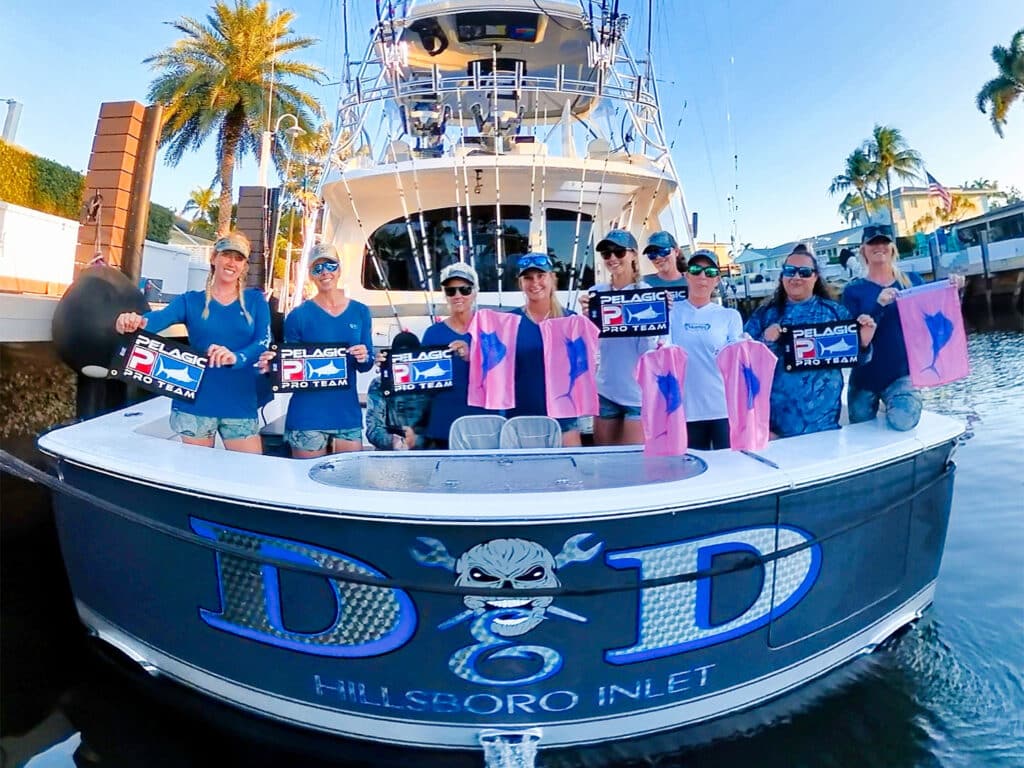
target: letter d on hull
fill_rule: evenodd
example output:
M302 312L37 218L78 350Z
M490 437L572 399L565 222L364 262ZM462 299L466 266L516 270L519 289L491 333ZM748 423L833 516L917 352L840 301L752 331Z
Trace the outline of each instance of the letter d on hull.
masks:
M793 608L813 586L820 569L821 553L811 534L795 527L768 526L730 531L702 538L639 549L608 552L605 559L610 566L618 569L637 568L640 581L663 579L711 569L715 556L732 552L749 552L757 556L768 556L778 551L808 545L787 556L764 563L765 575L760 592L750 607L738 616L715 625L710 622L711 577L643 588L639 598L637 643L630 647L605 651L605 661L614 664L626 664L682 653L728 640L752 632Z

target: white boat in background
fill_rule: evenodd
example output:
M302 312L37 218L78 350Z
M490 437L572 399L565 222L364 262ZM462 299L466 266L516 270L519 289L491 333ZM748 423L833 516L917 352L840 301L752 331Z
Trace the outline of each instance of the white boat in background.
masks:
M169 400L158 398L46 433L38 446L55 459L61 484L54 493L58 532L79 615L89 629L146 670L249 712L320 733L417 749L415 761L450 765L459 755L494 765L532 765L535 751L616 742L617 758L638 737L719 722L796 690L875 648L930 606L945 540L961 423L927 412L915 430L898 434L875 422L772 442L762 454L718 451L649 458L638 447L369 452L298 461L181 445L168 427ZM634 61L623 38L624 17L554 0L447 0L408 4L380 22L340 116L334 155L346 158L323 182L324 236L342 251L346 292L375 309L375 344L385 347L400 327L421 331L439 310L438 272L460 258L477 266L484 305L507 307L521 302L512 265L518 252L552 253L566 303L596 279L592 238L617 225L641 238L662 227L690 237L687 211L665 139L651 64ZM385 145L371 148L368 127L375 109L394 116ZM278 425L288 398L279 395L268 409L267 422Z

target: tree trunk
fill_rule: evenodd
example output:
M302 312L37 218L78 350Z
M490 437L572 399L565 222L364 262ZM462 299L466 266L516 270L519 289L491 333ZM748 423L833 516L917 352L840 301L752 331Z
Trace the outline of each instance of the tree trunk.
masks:
M891 189L890 175L888 171L886 173L886 184L888 200L888 204L890 215L890 221L893 227L894 237L899 235L897 224L895 220L894 207Z
M217 227L217 237L222 237L231 231L231 217L233 194L233 173L235 165L237 148L240 142L244 121L244 111L241 106L237 104L227 115L224 122L222 138L222 155L220 159L220 168L221 188Z

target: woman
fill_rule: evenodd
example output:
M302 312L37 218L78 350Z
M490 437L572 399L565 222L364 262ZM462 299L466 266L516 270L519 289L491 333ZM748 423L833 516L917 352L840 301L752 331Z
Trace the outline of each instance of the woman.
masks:
M468 329L474 315L478 277L476 270L469 263L457 262L447 266L441 271L440 280L449 309L449 315L443 322L435 323L427 328L423 336L423 344L427 346L447 346L454 351L452 362L453 388L433 393L429 420L425 433L430 448L447 449L451 424L460 416L490 413L484 409L467 405L469 374L468 351L471 338Z
M425 433L431 406L431 396L424 392L395 392L388 398L383 394L380 375L373 379L367 391L366 428L367 440L378 450L402 450L421 449L427 447ZM406 330L397 334L391 344L391 352L419 352L420 342L416 335Z
M877 322L877 331L873 344L872 359L851 371L847 400L850 423L872 420L876 417L880 400L885 404L887 425L894 430L907 431L918 424L922 407L921 397L911 384L902 327L894 301L900 289L923 284L923 279L916 273L902 273L897 265L897 251L893 240L891 226L884 225L865 225L859 255L866 269L866 276L852 280L845 288L841 301L851 313L871 315Z
M846 308L832 300L818 273L817 263L807 246L799 243L784 261L778 287L771 302L758 308L745 325L745 331L756 340L763 341L779 358L772 386L770 402L770 429L775 436L785 437L839 428L843 374L838 368L786 372L778 342L783 326L788 326L851 319ZM875 321L869 314L862 314L856 319L859 326L859 361L869 360L871 342L875 332Z
M656 347L656 337L625 337L621 338L601 338L599 344L600 360L595 378L599 397L600 412L595 420L594 441L597 445L643 444L644 438L640 419L642 398L640 387L634 375L638 360L643 353ZM586 312L592 295L596 292L646 288L652 287L640 279L636 240L627 230L615 229L608 232L595 248L604 261L611 282L597 284L590 289L590 295L580 296L581 308Z
M190 291L175 297L166 308L140 315L131 312L119 314L114 327L119 333L131 333L141 328L157 333L176 323L184 323L191 347L205 351L209 365L195 401L186 403L175 400L171 408L170 425L185 444L213 447L218 432L227 450L261 454L262 446L257 416L257 378L252 366L270 343L269 308L263 293L257 289L244 289L251 244L242 232L234 232L217 240L214 245L210 271L204 291Z
M372 319L368 306L348 298L338 284L341 264L337 250L332 244L322 243L313 247L310 256L309 276L316 287L316 295L293 309L285 319L284 339L286 343L322 344L331 343L349 345L351 387L294 392L290 401L286 418L284 438L292 448L292 455L297 458L311 458L325 455L330 447L334 453L362 450L362 415L355 383L355 371L366 372L372 368Z
M679 260L680 252L675 238L668 231L658 231L651 235L643 252L651 262L656 270L654 274L647 275L643 278L649 285L657 288L664 287L682 287L688 285L688 281L680 270Z
M743 323L739 312L712 301L712 296L721 280L717 255L711 250L698 250L689 260L686 275L688 298L674 302L670 315L671 340L687 352L687 365L683 399L687 422L688 445L696 449L715 450L729 447L729 425L724 382L717 364L717 356L723 347L742 338Z
M528 253L517 260L518 282L525 298L524 305L512 311L522 317L517 332L515 356L515 394L516 408L505 414L510 417L522 415L546 415L547 409L543 341L539 324L545 320L575 313L560 306L556 293L556 281L551 260L546 254ZM576 447L582 445L578 418L559 418L563 446Z

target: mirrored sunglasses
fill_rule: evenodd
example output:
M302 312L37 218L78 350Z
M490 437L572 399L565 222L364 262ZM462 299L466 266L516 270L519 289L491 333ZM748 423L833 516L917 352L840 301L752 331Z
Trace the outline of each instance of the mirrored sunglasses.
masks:
M520 271L530 268L538 268L547 271L551 271L551 263L548 257L544 255L532 255L528 254L520 257L517 262L517 269Z
M314 264L310 271L313 276L318 276L325 271L332 273L336 272L339 268L339 263L332 261L322 261Z
M444 286L444 292L447 297L453 297L460 293L463 296L470 296L474 290L472 286L467 285L465 286Z
M687 267L687 271L690 275L697 276L702 274L710 278L714 278L720 276L720 268L710 265L704 265L692 264Z
M618 248L616 249L604 250L599 252L603 260L607 260L614 256L615 257L620 259L624 258L626 253L626 249Z
M653 260L670 256L672 252L672 248L653 248L655 249L648 250L646 254L649 259Z
M782 277L791 278L798 276L802 278L810 278L816 273L816 269L808 266L802 266L798 267L793 265L784 265L782 268Z

